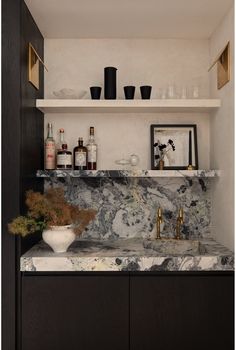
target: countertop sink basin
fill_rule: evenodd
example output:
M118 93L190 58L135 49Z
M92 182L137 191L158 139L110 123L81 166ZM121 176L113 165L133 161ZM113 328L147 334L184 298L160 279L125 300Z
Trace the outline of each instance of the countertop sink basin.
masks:
M204 248L198 240L182 240L170 239L148 240L148 239L143 241L143 244L144 248L154 250L160 254L171 255L191 255L204 254L205 252Z

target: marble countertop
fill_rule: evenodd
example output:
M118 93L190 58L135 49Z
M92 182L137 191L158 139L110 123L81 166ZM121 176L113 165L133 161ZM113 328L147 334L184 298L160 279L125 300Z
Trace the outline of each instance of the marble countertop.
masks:
M201 240L200 243L203 248L204 253L179 255L158 254L155 250L143 248L143 239L139 238L131 239L107 240L90 240L80 239L74 242L66 253L53 253L50 247L42 241L33 247L21 257L20 266L21 264L21 271L114 271L213 271L234 270L234 256L232 252L220 244L213 240Z

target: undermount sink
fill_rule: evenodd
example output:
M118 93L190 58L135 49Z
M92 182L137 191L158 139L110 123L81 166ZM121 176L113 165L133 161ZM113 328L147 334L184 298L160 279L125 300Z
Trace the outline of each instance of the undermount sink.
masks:
M204 254L205 252L204 246L197 240L182 240L170 239L148 240L148 239L143 241L143 244L144 248L148 249L152 249L159 253L159 254L176 255L189 255Z

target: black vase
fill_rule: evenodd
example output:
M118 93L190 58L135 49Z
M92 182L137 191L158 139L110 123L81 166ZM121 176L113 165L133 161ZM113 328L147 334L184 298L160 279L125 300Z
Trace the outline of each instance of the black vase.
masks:
M116 99L116 74L117 68L113 67L108 67L104 68L104 98L107 99Z
M142 99L150 99L151 94L152 86L142 86L140 87L141 95Z
M92 86L94 87L90 87L91 98L94 99L100 99L101 93L101 87L97 86Z
M124 88L125 98L128 99L134 99L135 90L135 86L125 86Z

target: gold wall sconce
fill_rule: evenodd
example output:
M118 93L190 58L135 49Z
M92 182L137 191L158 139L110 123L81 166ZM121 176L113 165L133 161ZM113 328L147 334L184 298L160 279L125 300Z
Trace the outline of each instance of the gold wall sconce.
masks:
M28 54L28 78L30 83L37 89L39 89L40 80L39 77L39 64L41 63L47 71L49 71L48 70L43 61L40 57L37 52L34 48L31 43L29 43Z
M212 64L208 70L208 73L217 63L217 88L220 89L228 82L230 81L230 42L228 42L226 46L224 48L219 54Z

